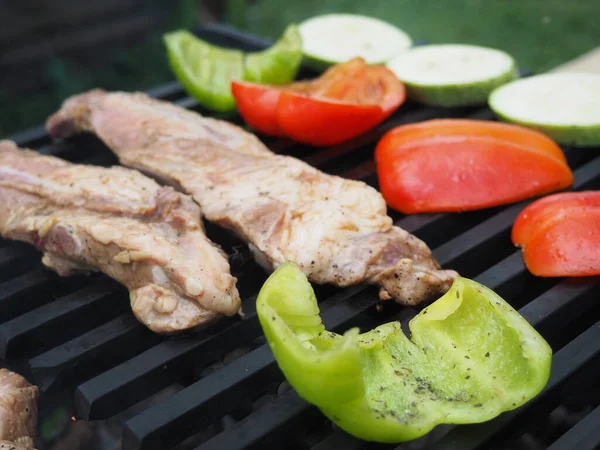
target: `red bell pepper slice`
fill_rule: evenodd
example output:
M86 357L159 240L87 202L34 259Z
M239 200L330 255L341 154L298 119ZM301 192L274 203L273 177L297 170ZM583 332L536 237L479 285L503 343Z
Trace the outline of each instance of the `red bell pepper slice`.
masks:
M298 142L316 146L327 146L339 144L362 134L380 123L385 117L380 106L368 104L353 104L327 99L314 98L301 94L283 91L281 95L277 109L277 123L286 136Z
M512 240L514 244L523 248L524 261L529 271L537 276L546 277L573 276L588 276L600 274L600 192L593 191L554 194L536 201L524 209L517 218L512 228Z
M298 82L285 85L266 85L237 81L232 82L232 92L241 115L250 126L263 133L280 137L285 136L308 145L323 146L339 144L366 132L384 120L405 101L405 88L392 72L382 66L369 66L359 57L348 62L331 67L320 77L311 81Z
M478 120L441 119L397 127L384 135L377 145L375 155L380 188L389 206L404 213L467 211L506 204L567 187L573 183L573 175L560 148L551 140L540 133L514 125Z
M551 139L542 133L523 127L500 122L471 120L467 119L436 119L404 125L393 130L386 134L387 139L394 140L393 144L398 145L423 138L432 137L466 136L477 136L508 140L533 149L545 152L554 156L566 163L565 155L559 146Z
M282 91L273 86L247 82L233 81L231 87L233 96L235 98L238 110L248 125L257 130L267 135L278 137L285 137L285 135L278 125L276 118L277 105Z

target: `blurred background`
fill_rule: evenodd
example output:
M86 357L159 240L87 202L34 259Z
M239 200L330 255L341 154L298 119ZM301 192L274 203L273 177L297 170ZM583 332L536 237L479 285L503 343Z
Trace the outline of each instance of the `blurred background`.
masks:
M404 29L416 40L425 40L433 43L456 42L489 45L508 51L515 56L522 67L538 73L574 57L600 44L600 0L295 0L103 0L91 1L69 0L0 0L0 137L6 137L22 129L42 123L66 96L94 87L129 90L143 90L173 79L167 64L161 36L164 31L180 28L193 28L204 23L225 22L265 37L276 38L288 23L326 12L355 12L382 18Z

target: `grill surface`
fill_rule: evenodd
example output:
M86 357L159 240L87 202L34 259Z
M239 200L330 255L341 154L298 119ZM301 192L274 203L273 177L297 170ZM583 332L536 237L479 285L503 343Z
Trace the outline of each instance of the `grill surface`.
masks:
M206 233L229 253L234 276L238 277L246 319L223 320L196 334L170 338L159 337L145 329L131 315L126 290L103 275L62 279L41 267L39 253L26 245L0 240L0 364L21 371L42 388L42 412L58 398L67 398L76 419L111 420L121 427L123 450L180 448L215 449L282 448L310 449L394 448L361 442L335 428L313 407L302 401L284 380L261 333L255 310L255 297L267 274L252 261L245 244L210 224ZM403 216L390 210L395 223L426 241L441 264L496 290L542 333L555 351L551 378L545 390L527 405L489 422L473 426L441 426L422 439L396 447L402 449L466 450L471 449L592 449L600 446L600 392L597 380L600 375L600 304L597 300L599 277L582 280L536 279L525 270L520 254L509 241L510 227L525 203L464 214L438 214ZM327 172L364 181L378 187L372 158L375 141L386 131L399 124L441 117L494 118L488 109L438 109L408 104L375 130L351 142L328 149L313 149L286 141L269 139L265 142L275 151L299 157ZM409 321L417 311L388 304L381 315L375 311L377 296L374 288L361 286L341 290L326 286L315 286L326 327L341 332L354 325L366 329L391 320ZM76 162L106 165L117 163L111 153L96 139L85 135L60 144L53 144L41 126L14 137L18 144ZM600 158L594 150L566 149L566 154L575 174L575 190L600 188ZM269 43L224 27L211 26L198 30L201 37L222 45L258 51ZM150 94L206 114L175 82L152 90ZM315 75L305 68L301 76Z

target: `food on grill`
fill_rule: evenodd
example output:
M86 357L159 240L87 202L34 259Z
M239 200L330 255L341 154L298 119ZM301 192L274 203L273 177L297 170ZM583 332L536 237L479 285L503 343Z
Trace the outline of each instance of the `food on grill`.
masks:
M300 396L320 408L322 412L345 431L365 440L393 443L414 439L424 435L439 423L458 424L483 422L522 405L539 393L546 384L550 373L552 350L543 338L507 303L491 290L472 280L457 278L449 291L410 321L411 339L404 334L399 322L387 323L361 335L355 328L341 335L325 330L313 290L303 273L292 264L284 264L264 283L257 300L258 316L267 340L284 375Z
M489 97L489 106L502 119L534 128L544 132L561 144L588 147L600 146L600 79L600 75L588 73L561 73L540 75L512 82L495 90Z
M289 25L282 36L274 45L263 51L249 53L245 54L244 67L244 80L258 83L281 84L287 83L293 80L300 66L302 58L302 41L297 27L293 25Z
M370 64L382 64L408 49L412 46L412 40L404 31L384 21L375 18L350 14L328 14L307 19L299 25L305 59L308 65L321 69L333 64L345 62L356 57L362 57Z
M22 450L33 449L37 423L37 401L39 393L39 388L30 384L27 380L17 373L1 368L0 373L0 449Z
M389 206L404 213L463 211L490 207L518 201L534 196L564 188L573 184L573 175L559 146L541 133L518 126L494 122L463 119L439 119L399 126L385 134L377 145L375 155L380 188Z
M523 257L528 270L535 275L546 277L583 276L600 275L600 191L585 191L556 194L539 199L524 209L517 218L512 229L512 240L514 244L523 248Z
M313 282L347 286L363 282L381 286L380 296L384 299L394 298L403 304L417 304L447 291L456 275L453 271L441 270L424 242L395 226L387 214L384 200L378 192L364 183L325 174L298 159L274 154L253 135L227 122L214 120L141 94L113 93L95 90L67 99L60 111L48 120L47 125L53 137L65 137L78 131L95 133L114 151L124 165L138 168L190 193L201 206L207 219L233 231L248 243L259 263L271 270L288 260L297 263Z
M166 33L164 39L170 63L173 71L188 93L205 107L216 111L227 112L235 109L235 101L231 94L230 84L232 80L244 80L274 84L288 83L293 79L300 65L302 57L301 39L296 26L288 27L279 41L265 51L245 54L243 51L218 47L201 40L189 32L184 30Z
M237 107L240 114L248 125L249 125L255 130L267 135L277 137L286 137L285 133L281 128L278 122L278 112L286 112L282 110L278 111L279 102L281 98L282 90L275 86L237 81L232 81L231 90L236 102ZM372 116L374 114L379 114L379 107L372 105L342 105L338 108L343 111L348 108L356 114L359 118ZM330 107L327 111L328 115L337 111L329 111ZM326 108L330 103L325 103ZM292 115L291 119L296 120Z
M511 56L500 50L470 45L448 44L441 44L416 47L399 55L386 65L406 84L408 98L430 105L448 107L486 104L489 94L498 87L519 77L515 61Z
M89 270L101 271L125 285L130 290L132 310L138 319L156 333L173 332L192 328L220 315L234 315L240 308L240 299L226 257L204 234L199 207L189 197L178 193L170 187L161 187L152 180L135 171L119 167L105 168L72 164L54 157L43 156L36 152L18 149L13 142L3 141L0 145L0 234L6 238L28 242L38 247L44 254L42 262L62 276Z
M263 133L276 136L285 136L306 144L321 146L334 145L345 141L364 133L384 120L405 101L405 89L401 82L385 66L370 66L360 57L344 63L333 66L317 79L278 86L233 81L232 91L237 103L239 112L247 123Z

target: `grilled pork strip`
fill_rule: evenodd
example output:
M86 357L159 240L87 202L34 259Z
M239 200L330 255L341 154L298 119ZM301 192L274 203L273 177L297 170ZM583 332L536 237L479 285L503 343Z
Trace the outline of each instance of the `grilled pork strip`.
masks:
M18 149L13 142L0 141L0 233L3 237L33 243L44 253L43 263L63 276L82 271L100 270L129 288L132 308L138 320L157 333L167 333L193 328L219 315L233 315L240 310L240 298L226 257L204 234L200 209L190 198L169 187L161 187L154 181L136 171L120 167L106 168L72 164L54 157L42 155L34 151Z
M191 194L200 205L207 219L233 231L249 244L259 262L271 270L286 261L294 261L313 282L347 286L362 282L380 285L380 298L394 298L401 303L414 305L445 292L457 275L454 271L441 270L425 243L394 224L386 212L386 204L379 192L364 183L325 174L298 159L274 154L253 135L229 123L212 119L139 93L108 92L94 90L67 99L60 110L48 119L47 126L54 138L63 138L77 132L93 132L114 151L124 165L138 169Z
M39 394L39 388L30 384L27 380L17 373L1 368L0 373L0 449L11 449L18 450L33 449L37 423L37 401Z

